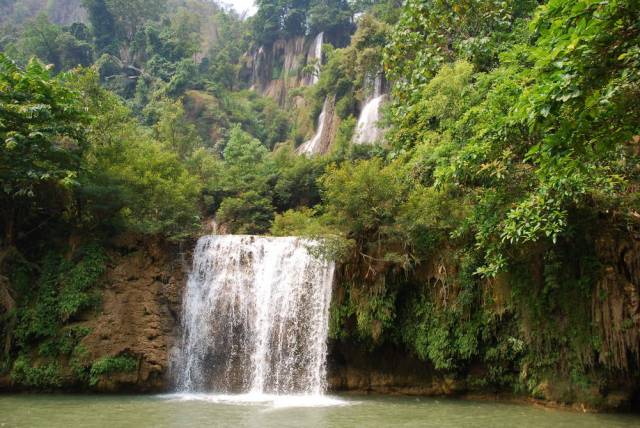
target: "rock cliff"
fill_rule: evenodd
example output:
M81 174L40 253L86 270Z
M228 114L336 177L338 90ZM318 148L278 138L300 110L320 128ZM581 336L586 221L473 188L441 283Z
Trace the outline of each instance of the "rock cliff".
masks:
M82 4L82 0L9 0L4 2L0 2L0 23L7 23L19 25L45 11L53 23L61 25L70 25L76 22L86 23L88 18L87 12Z
M81 341L88 361L125 356L135 360L135 370L116 372L99 377L91 389L102 392L166 392L172 389L171 372L172 350L179 334L181 299L192 258L178 247L159 240L122 236L112 241L109 247L109 260L101 291L102 302L98 311L88 313L76 324L91 331ZM543 379L534 396L520 395L520 399L538 399L542 402L611 410L631 407L638 396L637 380L627 368L636 355L638 347L640 247L639 240L621 235L612 235L597 242L603 273L593 297L593 320L603 339L601 358L607 358L607 365L620 366L619 370L604 380L603 387L586 390L577 395L571 393L571 385L560 379ZM486 370L481 361L472 364L466 378L435 370L433 366L419 359L400 345L386 344L373 346L351 340L330 341L328 364L329 390L365 393L462 396L472 394L494 398L505 391L483 388L470 382L474 374ZM11 378L7 375L0 377L0 389L15 391ZM63 371L71 380L72 363L61 360ZM63 383L62 389L75 390L87 388L70 382Z
M169 389L169 379L170 353L177 335L182 291L185 281L185 265L174 248L158 241L146 242L129 237L116 240L106 276L106 284L102 296L102 306L97 316L86 323L92 332L80 343L89 351L91 360L122 355L129 355L137 359L138 365L135 371L106 376L99 381L95 388L102 391L165 391Z
M313 49L312 42L303 37L298 37L287 40L279 40L269 47L260 47L247 54L245 58L245 68L250 71L252 88L261 94L273 98L283 107L288 103L290 90L311 84L312 76L303 69L314 55L309 51Z

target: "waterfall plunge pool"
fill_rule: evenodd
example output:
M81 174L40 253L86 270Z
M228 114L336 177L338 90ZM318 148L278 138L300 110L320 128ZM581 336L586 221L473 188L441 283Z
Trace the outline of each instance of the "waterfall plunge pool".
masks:
M265 406L273 408L304 408L342 406L347 406L355 403L338 397L321 394L313 395L285 395L254 393L240 394L177 393L160 396L168 400L188 402L189 401L199 401L217 404L232 405Z
M0 395L0 427L46 427L51 428L84 427L254 427L258 428L283 427L339 428L346 427L385 427L492 428L498 426L502 428L516 427L520 428L563 427L598 428L616 427L625 428L640 426L640 417L636 415L616 415L586 414L538 408L526 405L424 398L365 396L326 396L318 397L184 394L153 396L46 395Z
M313 428L374 427L537 427L640 427L640 417L623 415L594 415L542 409L524 405L425 398L334 396L325 395L326 347L329 309L334 263L315 259L308 251L313 242L292 238L274 238L243 236L210 236L199 239L183 304L183 334L175 355L173 370L180 393L153 396L55 395L0 395L0 427L123 427L308 427ZM221 394L198 393L193 391L229 391Z

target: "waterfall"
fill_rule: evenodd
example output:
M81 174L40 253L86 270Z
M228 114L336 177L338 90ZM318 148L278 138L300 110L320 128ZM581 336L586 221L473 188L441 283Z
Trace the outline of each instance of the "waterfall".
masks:
M322 60L322 51L324 40L324 32L320 32L315 38L308 55L308 62L311 62L311 60L316 60L315 72L311 78L310 85L314 85L319 82L320 71Z
M318 120L317 129L316 133L312 139L304 143L298 147L297 152L298 154L307 155L312 155L319 154L321 151L322 141L324 137L327 111L329 107L330 100L327 98L323 104L323 108L320 115Z
M256 395L271 394L294 394L313 395L322 394L326 388L326 359L329 309L334 268L334 263L312 257L308 250L315 242L296 238L277 238L221 235L204 237L199 240L194 253L193 270L189 277L183 304L183 325L182 340L176 356L175 370L179 389L188 392L245 393Z
M258 50L253 53L252 57L251 66L252 66L251 73L251 90L261 90L261 77L260 73L265 55L264 49L261 45Z
M360 115L356 128L354 144L373 144L381 138L382 131L378 125L380 118L380 108L386 97L383 91L383 78L381 74L375 77L373 95L365 105Z
M318 120L316 133L312 139L302 144L297 150L297 154L312 156L310 155L320 154L322 150L322 143L324 136L327 112L329 105L329 99L327 98L324 102L322 110ZM316 62L315 71L311 79L306 81L306 85L315 85L319 80L322 58L322 50L324 39L324 33L320 32L315 38L308 55L308 63L315 59Z

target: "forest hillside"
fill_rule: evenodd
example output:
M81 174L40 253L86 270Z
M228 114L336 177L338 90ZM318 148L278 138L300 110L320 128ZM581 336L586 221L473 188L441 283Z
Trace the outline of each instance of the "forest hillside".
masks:
M189 252L196 238L209 233L307 237L323 242L317 254L337 262L330 325L330 378L334 389L435 394L498 393L598 408L624 408L638 400L640 385L640 5L637 0L407 0L257 0L255 16L239 16L232 8L207 0L0 0L0 376L4 389L77 390L166 389L167 359ZM121 325L138 325L145 347L133 334L118 346L99 340L110 331L107 315ZM154 313L153 333L146 332L148 322L121 318L113 299L131 292L126 308ZM131 374L142 363L150 373L143 382ZM156 286L151 294L135 294L143 282ZM114 372L123 374L121 384L106 381ZM410 374L393 367L400 357ZM134 306L136 299L149 303L144 309Z

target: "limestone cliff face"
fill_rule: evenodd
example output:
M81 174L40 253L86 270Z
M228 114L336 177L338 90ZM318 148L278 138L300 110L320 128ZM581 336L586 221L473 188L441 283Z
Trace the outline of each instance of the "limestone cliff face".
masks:
M176 248L158 241L143 241L127 236L116 241L106 276L106 285L103 292L101 309L95 318L88 320L87 325L92 331L81 343L89 352L91 360L122 355L133 356L138 362L136 370L128 373L118 373L102 378L96 386L96 390L109 392L124 391L167 391L170 385L169 372L171 350L177 337L182 291L186 279L185 266Z
M326 99L323 113L317 123L310 123L308 115L309 105L303 94L294 90L312 86L318 82L323 52L322 47L325 40L323 33L310 37L300 37L277 41L269 47L262 46L253 50L245 55L244 62L244 78L250 81L252 89L262 95L274 99L281 107L290 109L298 130L302 132L300 137L308 138L307 143L314 139L313 150L303 149L299 152L309 155L327 154L334 141L340 123L340 119L335 110L336 105L335 96L330 96Z
M327 109L322 126L324 130L319 146L318 154L325 154L329 152L335 139L341 120L336 111L336 103L335 96L331 96L327 101L328 102Z
M298 154L310 156L319 155L328 153L335 139L340 122L340 118L336 113L336 107L335 96L330 96L325 99L322 111L318 119L315 131L315 135L297 148Z
M603 273L594 290L592 300L593 320L602 338L602 351L599 358L599 362L623 371L633 366L631 360L640 361L640 237L631 237L626 234L615 234L601 239L597 243L597 251L603 264Z
M86 323L92 332L81 342L91 354L91 360L120 355L134 356L138 362L137 371L110 375L102 379L96 387L99 391L168 391L171 387L170 371L171 353L179 334L181 299L190 263L190 256L181 256L177 248L160 242L128 238L115 241L107 274L101 311ZM596 248L602 267L602 274L594 290L592 319L603 340L601 362L628 375L611 375L604 390L592 390L592 408L615 409L628 406L636 393L631 360L637 358L640 324L640 240L630 236L613 234L602 238ZM464 377L456 377L437 370L400 346L382 345L371 349L366 345L348 342L330 342L328 362L328 383L331 391L354 391L362 393L425 395L457 395L487 392L467 383ZM560 380L550 379L539 386L537 397L547 402L559 402L565 387ZM438 263L425 267L424 276L446 282ZM497 280L491 288L494 294L509 285ZM470 373L487 369L479 362L470 367ZM563 403L578 403L587 398L578 396ZM500 301L497 295L492 300L498 305Z
M569 302L585 315L578 321L569 321L565 308L547 312L544 317L547 322L564 329L569 322L579 322L599 341L598 346L586 346L581 354L598 380L585 386L578 384L564 372L566 354L572 351L557 344L561 357L554 368L530 385L529 393L523 391L518 400L536 401L546 405L570 406L578 409L609 410L632 409L640 400L640 373L638 369L640 338L640 237L631 231L609 230L603 226L597 239L591 242L595 274L585 273L578 269L570 274L580 278L591 279L589 289ZM482 360L471 361L457 377L447 377L446 372L435 370L428 361L421 361L405 346L387 343L375 346L359 344L357 339L348 338L331 344L329 382L332 390L343 391L432 395L463 395L472 394L486 397L510 391L498 386L492 387L475 381L486 375L490 367ZM527 310L520 310L520 318L509 317L508 312L514 310L514 288L518 279L512 274L504 274L483 283L482 305L497 315L504 326L515 326L518 333L530 346L537 346L536 338L549 333L538 326L532 328ZM459 290L455 281L459 267L459 261L453 248L442 248L431 260L423 262L414 273L416 284L432 284L423 292L430 293L431 302L452 302ZM527 286L535 293L544 289L544 281L541 274L542 256L532 251L530 259L532 280ZM349 272L338 271L347 278L356 278L366 287L375 288L377 283L366 283L365 273L351 266ZM510 368L517 376L527 376L528 363ZM334 292L334 303L341 304L345 294L339 285ZM384 272L389 268L381 261L371 267L371 272ZM374 319L371 323L372 339L376 343L378 336Z
M169 391L171 383L169 372L172 351L179 333L179 318L189 256L182 254L179 247L161 240L124 235L105 243L108 259L106 270L95 289L100 294L100 305L77 315L73 322L65 326L66 330L81 329L88 332L80 341L72 354L60 354L54 362L58 379L54 387L23 382L12 377L11 370L0 371L0 391L55 389L68 391L129 392L154 392ZM113 361L125 359L129 365L127 369L114 368L102 373L93 373L93 366L100 361ZM35 368L52 362L49 357L43 357L36 346L28 357ZM72 249L82 238L71 237L68 242ZM91 375L91 381L84 377Z
M245 67L250 72L252 88L261 94L273 98L283 107L287 104L289 92L293 89L311 84L313 76L303 71L313 55L310 51L312 42L304 37L299 37L286 40L279 40L269 47L260 47L247 54L245 58Z
M27 20L32 18L43 12L47 13L51 22L61 25L70 25L76 22L86 23L88 18L87 12L82 4L82 0L10 0L0 4L0 23L21 24Z
M48 1L48 13L51 21L60 25L70 25L77 22L86 23L88 20L87 10L83 7L81 0L55 0L51 1Z

